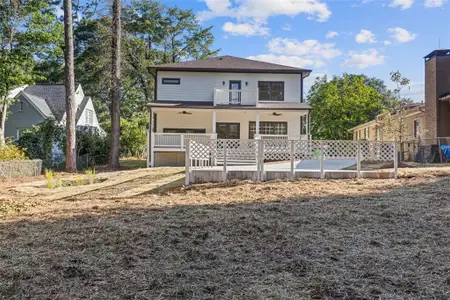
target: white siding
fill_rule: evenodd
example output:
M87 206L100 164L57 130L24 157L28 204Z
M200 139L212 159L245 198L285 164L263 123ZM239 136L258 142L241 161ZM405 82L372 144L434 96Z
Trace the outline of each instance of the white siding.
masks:
M157 100L188 101L198 101L213 102L214 88L225 89L229 89L229 80L241 80L241 89L246 90L258 89L258 81L283 81L285 94L284 98L284 102L295 103L300 103L301 93L300 74L264 74L242 73L224 73L202 72L186 72L158 71L157 92ZM180 78L180 85L162 84L162 78Z
M97 117L96 112L91 99L90 98L88 102L86 105L84 110L77 123L77 126L82 126L87 125L100 128ZM86 123L86 110L90 110L93 111L93 122L91 125Z

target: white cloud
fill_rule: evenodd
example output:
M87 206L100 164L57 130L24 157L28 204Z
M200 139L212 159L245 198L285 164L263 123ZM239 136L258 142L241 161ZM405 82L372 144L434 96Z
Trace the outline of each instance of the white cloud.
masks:
M295 39L279 38L274 38L268 42L268 48L270 52L279 54L288 55L303 56L319 58L326 59L331 59L341 55L341 52L335 48L335 44L329 43L323 43L323 44L316 40L308 40L300 41Z
M386 40L384 41L383 42L385 46L392 44L391 43L391 42L387 40Z
M402 9L400 10L405 10L411 8L414 2L414 0L394 0L388 5L391 7L399 7Z
M349 52L349 56L340 67L354 68L363 69L372 66L383 64L385 61L386 56L379 55L377 50L372 48L367 51L357 52Z
M285 24L282 28L282 30L287 31L291 31L292 29L292 28L291 24Z
M319 0L279 0L275 1L271 0L240 0L235 2L235 6L230 0L203 0L206 4L209 10L201 11L199 12L198 17L201 21L209 20L215 17L227 16L242 20L250 19L256 22L264 22L270 17L282 15L293 17L303 13L315 18L317 21L321 22L325 21L332 15L326 3L324 3Z
M339 34L337 32L333 31L329 31L326 35L327 40L328 39L331 39L338 36Z
M222 30L232 35L254 36L256 35L263 36L269 35L269 33L270 29L262 24L251 23L247 23L235 24L231 22L227 22L223 25Z
M427 8L434 8L441 7L445 4L446 0L425 0L424 5Z
M357 43L375 43L376 41L375 36L371 31L362 29L356 36L355 39Z
M284 65L301 68L308 68L312 67L317 68L324 66L325 64L323 61L315 59L289 55L264 54L263 54L259 55L246 57L250 59L267 62Z
M398 27L394 28L390 28L389 27L388 32L391 33L391 37L395 40L400 43L405 43L411 41L415 39L417 35L408 31L405 29Z

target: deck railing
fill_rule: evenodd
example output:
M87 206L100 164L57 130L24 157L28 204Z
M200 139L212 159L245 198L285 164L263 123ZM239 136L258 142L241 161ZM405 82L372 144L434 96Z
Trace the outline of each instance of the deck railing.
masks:
M312 136L308 135L285 135L265 134L255 134L255 139L259 139L268 140L266 139L275 140L310 140Z
M199 139L206 139L210 138L213 139L217 138L217 134L201 134L179 133L152 133L153 137L153 142L154 148L162 148L185 149L185 141L188 139L192 140Z
M240 90L220 89L214 88L214 105L256 105L258 100L258 89L252 90Z

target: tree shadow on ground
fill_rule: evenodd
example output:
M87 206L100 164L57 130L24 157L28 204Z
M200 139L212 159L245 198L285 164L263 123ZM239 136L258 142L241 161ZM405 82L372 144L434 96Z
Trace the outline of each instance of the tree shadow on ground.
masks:
M308 298L317 299L434 298L447 299L450 295L450 240L448 233L450 221L447 180L393 189L382 193L372 193L360 196L282 197L276 201L244 204L120 208L122 209L96 209L66 218L49 218L37 221L21 220L0 225L0 298L11 299L35 298L40 299L270 299L293 299Z

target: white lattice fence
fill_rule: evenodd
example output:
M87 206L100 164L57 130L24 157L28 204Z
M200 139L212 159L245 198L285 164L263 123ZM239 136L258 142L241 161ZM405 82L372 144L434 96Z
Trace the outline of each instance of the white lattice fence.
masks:
M279 162L286 168L285 162L290 162L290 178L294 178L297 164L304 160L315 160L307 163L311 166L320 163L320 167L310 167L312 171L320 171L320 178L325 178L326 164L332 160L348 160L356 166L357 177L361 176L361 161L387 161L394 162L395 178L397 174L397 148L395 143L391 142L354 141L340 140L327 141L321 140L285 140L281 139L229 140L203 139L188 140L186 155L186 173L188 178L190 169L212 169L221 170L219 166L223 166L223 178L227 178L227 166L251 165L253 167L240 170L256 170L258 178L264 178L265 167L263 162ZM329 167L331 171L340 170ZM234 167L234 171L239 170Z
M0 162L0 179L6 179L22 177L26 177L37 176L41 175L42 171L42 160L20 160L18 161L10 161Z
M360 150L361 160L372 161L394 161L396 154L396 149L395 142L389 142L367 141L361 141L360 144L361 149Z

